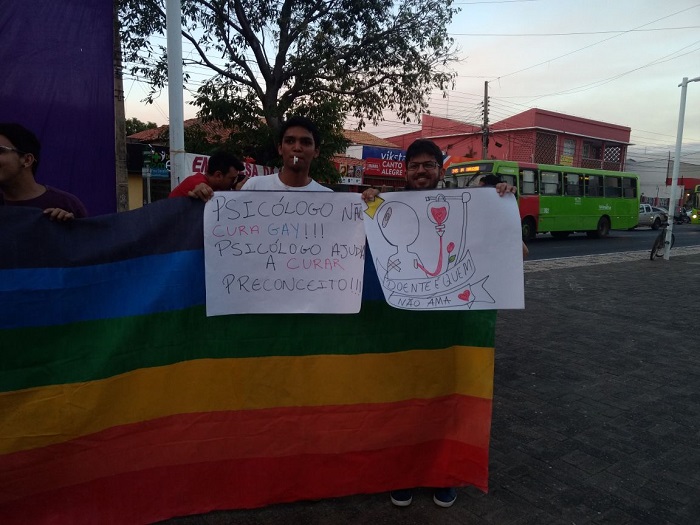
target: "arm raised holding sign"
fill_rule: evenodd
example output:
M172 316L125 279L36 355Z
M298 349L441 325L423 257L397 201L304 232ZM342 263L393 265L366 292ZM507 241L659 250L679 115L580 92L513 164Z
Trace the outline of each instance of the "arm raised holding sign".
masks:
M197 173L186 178L170 193L168 197L188 197L198 199L206 202L214 195L214 191L230 191L235 189L237 184L245 177L245 166L238 158L227 152L222 151L213 154L208 160L206 173Z
M444 178L444 170L442 166L443 155L438 146L431 141L424 139L418 139L409 146L406 156L407 170L407 181L406 190L419 190L436 189L440 180ZM504 182L496 181L493 185L499 195L503 196L510 193L515 194L517 190L514 186ZM369 188L362 193L362 199L366 202L372 202L381 192L375 188ZM529 251L524 242L522 242L523 257L528 257ZM491 185L484 182L482 186Z
M458 272L446 270L450 263L442 257L443 249L439 251L441 255L430 267L422 261L416 252L408 250L406 246L412 246L418 235L416 230L406 225L407 219L414 217L418 221L414 211L400 202L394 202L391 207L377 208L377 222L380 226L385 239L396 247L396 252L386 260L386 281L388 286L396 286L397 295L409 297L410 293L409 286L427 286L445 281L434 278L445 273L451 279L457 280L463 278ZM439 182L444 178L443 155L439 147L431 140L419 139L411 144L406 151L406 191L436 190ZM449 507L455 502L457 495L456 491L452 486L434 489L433 499L438 506ZM435 228L442 247L442 234L445 230L444 222L447 217L447 206L435 206L431 220L436 224ZM412 504L413 489L407 488L390 492L391 500L394 505L403 507ZM372 203L380 193L376 188L369 188L362 193L362 199L367 203ZM496 185L496 192L501 196L517 191L514 187L504 182ZM454 243L450 242L443 251L453 255Z

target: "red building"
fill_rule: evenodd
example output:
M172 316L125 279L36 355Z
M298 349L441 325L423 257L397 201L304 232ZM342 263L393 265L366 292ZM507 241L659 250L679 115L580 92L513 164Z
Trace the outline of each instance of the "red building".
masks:
M631 129L627 127L534 108L492 124L489 127L487 158L548 164L570 165L580 167L623 171ZM423 114L421 131L386 138L391 142L404 149L416 138L432 139L449 157L465 157L469 159L482 159L483 135L482 128L448 119Z

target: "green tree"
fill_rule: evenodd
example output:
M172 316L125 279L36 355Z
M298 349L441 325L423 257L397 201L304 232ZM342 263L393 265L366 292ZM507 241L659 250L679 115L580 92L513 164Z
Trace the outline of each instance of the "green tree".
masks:
M238 130L230 140L246 141L255 136L264 157L273 157L275 140L281 121L289 114L306 114L317 121L324 137L323 159L329 159L329 148L343 145L342 130L346 114L357 118L361 129L366 122L380 122L385 110L393 111L402 122L417 120L426 109L429 97L435 89L445 91L453 84L454 74L448 67L454 56L453 43L445 29L455 12L451 0L182 0L183 26L182 35L197 51L184 59L184 66L203 66L213 73L196 92L194 101L202 118L220 120ZM118 0L124 59L133 65L132 72L149 80L152 90L149 97L160 91L167 81L167 59L165 46L155 44L151 37L165 34L165 0ZM267 131L260 128L267 123Z
M135 117L133 117L126 120L126 136L129 136L135 133L148 129L153 129L158 127L156 123L152 122L144 122Z

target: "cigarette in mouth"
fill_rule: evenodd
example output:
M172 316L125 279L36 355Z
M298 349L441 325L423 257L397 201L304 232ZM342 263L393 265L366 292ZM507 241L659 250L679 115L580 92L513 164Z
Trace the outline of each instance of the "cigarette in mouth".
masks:
M294 156L293 159L293 164L297 165L295 164L297 164L299 159L297 158L299 157Z

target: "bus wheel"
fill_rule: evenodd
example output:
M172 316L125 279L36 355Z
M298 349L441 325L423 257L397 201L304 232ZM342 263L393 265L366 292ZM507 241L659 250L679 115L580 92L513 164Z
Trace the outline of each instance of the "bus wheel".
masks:
M610 230L610 221L608 217L600 217L596 230L587 232L587 235L592 238L600 238L604 237L608 235Z
M553 231L549 233L551 233L552 237L559 239L563 239L568 237L572 232L568 231Z
M532 218L527 218L522 221L522 237L523 243L534 238L536 234L535 226L534 222Z

